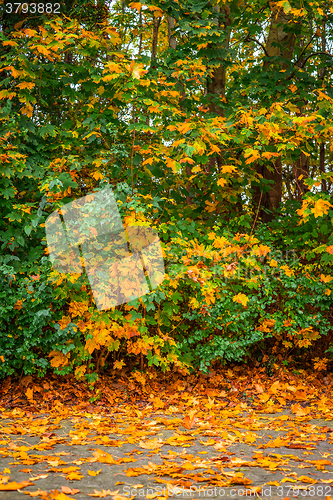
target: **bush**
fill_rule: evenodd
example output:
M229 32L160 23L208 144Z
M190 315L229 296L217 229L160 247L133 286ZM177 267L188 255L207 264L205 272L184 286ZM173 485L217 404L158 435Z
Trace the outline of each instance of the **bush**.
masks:
M182 330L178 329L175 337L184 359L192 364L193 368L206 372L213 361L219 361L223 363L256 360L264 363L273 359L281 364L302 363L318 351L324 354L319 344L329 347L332 333L332 286L333 278L325 274L325 261L318 272L318 266L305 266L294 250L289 248L284 253L273 248L267 227L261 225L254 236L243 234L231 235L217 227L209 235L198 232L192 241L178 235L174 240L179 249L181 240L186 254L179 260L184 263L180 272L179 264L170 267L178 277L178 289L191 310L187 312L184 304L182 317L187 321ZM328 338L324 344L323 336ZM330 269L327 263L326 272Z
M50 267L48 263L41 267L39 274L30 276L15 271L13 266L5 264L0 264L0 274L1 278L0 291L1 302L0 311L0 350L1 354L0 369L0 377L13 374L17 375L37 373L38 376L44 375L50 366L49 355L54 349L72 350L72 341L75 334L73 327L66 331L54 328L54 324L62 315L62 309L65 304L64 298L56 301L54 289L48 282L48 276L50 272Z

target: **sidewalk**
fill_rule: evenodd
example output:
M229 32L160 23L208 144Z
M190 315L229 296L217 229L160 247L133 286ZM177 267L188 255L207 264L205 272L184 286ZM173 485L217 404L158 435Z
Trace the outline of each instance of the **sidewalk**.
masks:
M292 402L284 407L272 404L270 399L260 404L260 392L256 404L231 401L221 401L217 398L183 393L177 405L161 401L162 408L156 408L156 395L151 402L130 401L108 408L88 405L84 411L81 405L70 407L60 404L54 406L51 412L33 412L17 408L7 409L1 405L0 440L0 500L14 500L31 497L54 500L109 498L114 500L148 498L242 498L246 497L275 499L298 498L326 499L333 498L333 417L331 401L323 394L306 402Z

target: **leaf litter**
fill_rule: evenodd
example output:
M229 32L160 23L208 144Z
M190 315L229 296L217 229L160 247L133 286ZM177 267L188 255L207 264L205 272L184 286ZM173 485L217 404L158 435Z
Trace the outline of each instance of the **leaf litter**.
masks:
M178 373L161 375L157 372L135 376L124 371L118 378L101 377L92 391L72 377L52 377L39 381L27 376L18 381L7 378L0 387L0 458L9 464L0 469L0 492L19 491L29 496L49 500L65 500L85 496L118 500L137 497L122 494L123 485L130 485L132 491L145 485L135 482L141 475L145 484L165 487L165 494L157 493L149 498L168 498L169 488L180 487L186 493L195 485L205 488L242 486L260 498L263 486L295 485L306 493L310 485L326 485L326 491L331 492L333 466L333 428L329 426L333 407L331 390L333 378L332 373L325 376L302 371L296 374L286 370L269 377L263 369L253 369L249 377L246 368L236 367L205 375L184 376ZM261 472L261 482L251 478L251 470ZM98 481L100 489L91 488L92 481ZM59 484L55 490L47 487L52 478L52 485ZM111 486L109 467L114 477ZM96 393L100 395L99 399L92 402ZM88 477L90 487L84 482Z

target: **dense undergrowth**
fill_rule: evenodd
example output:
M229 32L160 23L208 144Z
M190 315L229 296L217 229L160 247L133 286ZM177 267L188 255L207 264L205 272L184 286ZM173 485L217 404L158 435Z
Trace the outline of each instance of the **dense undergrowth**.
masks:
M319 370L331 369L333 348L332 335L332 293L333 278L330 274L332 235L326 228L331 227L331 211L321 217L311 214L303 220L297 212L302 208L300 204L285 209L270 225L258 224L255 229L247 218L233 219L229 227L224 223L218 223L207 231L204 225L179 221L164 222L157 228L163 245L166 276L160 286L141 298L106 311L97 311L86 275L61 274L53 270L47 256L43 257L36 273L23 272L18 260L2 257L1 274L1 330L0 343L1 359L0 376L33 374L44 375L49 369L59 374L74 373L78 379L85 378L92 384L101 373L108 373L126 366L135 371L154 365L164 370L174 369L206 372L219 364L246 363L265 366L269 372L284 366L298 368L312 366ZM140 196L136 195L135 204L131 198L121 204L121 213L126 224L152 225L147 207L140 204Z

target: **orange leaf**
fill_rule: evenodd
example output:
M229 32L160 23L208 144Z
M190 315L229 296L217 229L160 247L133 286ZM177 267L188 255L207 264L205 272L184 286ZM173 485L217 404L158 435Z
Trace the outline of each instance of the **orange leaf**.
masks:
M61 489L63 493L70 494L75 494L80 492L80 490L78 489L73 489L66 486L62 486Z
M34 483L30 481L23 481L19 483L15 482L11 482L6 484L0 484L0 491L13 491L21 489L31 485L34 485Z
M94 476L98 475L101 471L103 469L100 469L97 471L88 470L88 475L90 476Z
M183 420L182 422L183 422L184 427L190 430L194 424L196 420L196 419L195 415L192 416L186 415Z
M27 398L29 401L33 401L33 390L32 388L28 388L25 394L26 394Z
M133 2L129 4L129 6L130 8L138 10L139 13L142 7L142 4L139 2Z
M81 480L84 476L76 472L72 472L70 473L66 476L67 481L68 480Z
M60 492L57 490L52 490L47 497L48 499L53 500L75 500L71 497L68 497L64 492Z
M59 470L64 473L69 473L74 472L80 470L80 467L70 466L68 467L66 467Z
M159 438L155 438L150 440L148 439L145 441L139 441L139 444L140 448L147 449L156 449L160 448L163 444L162 440Z

